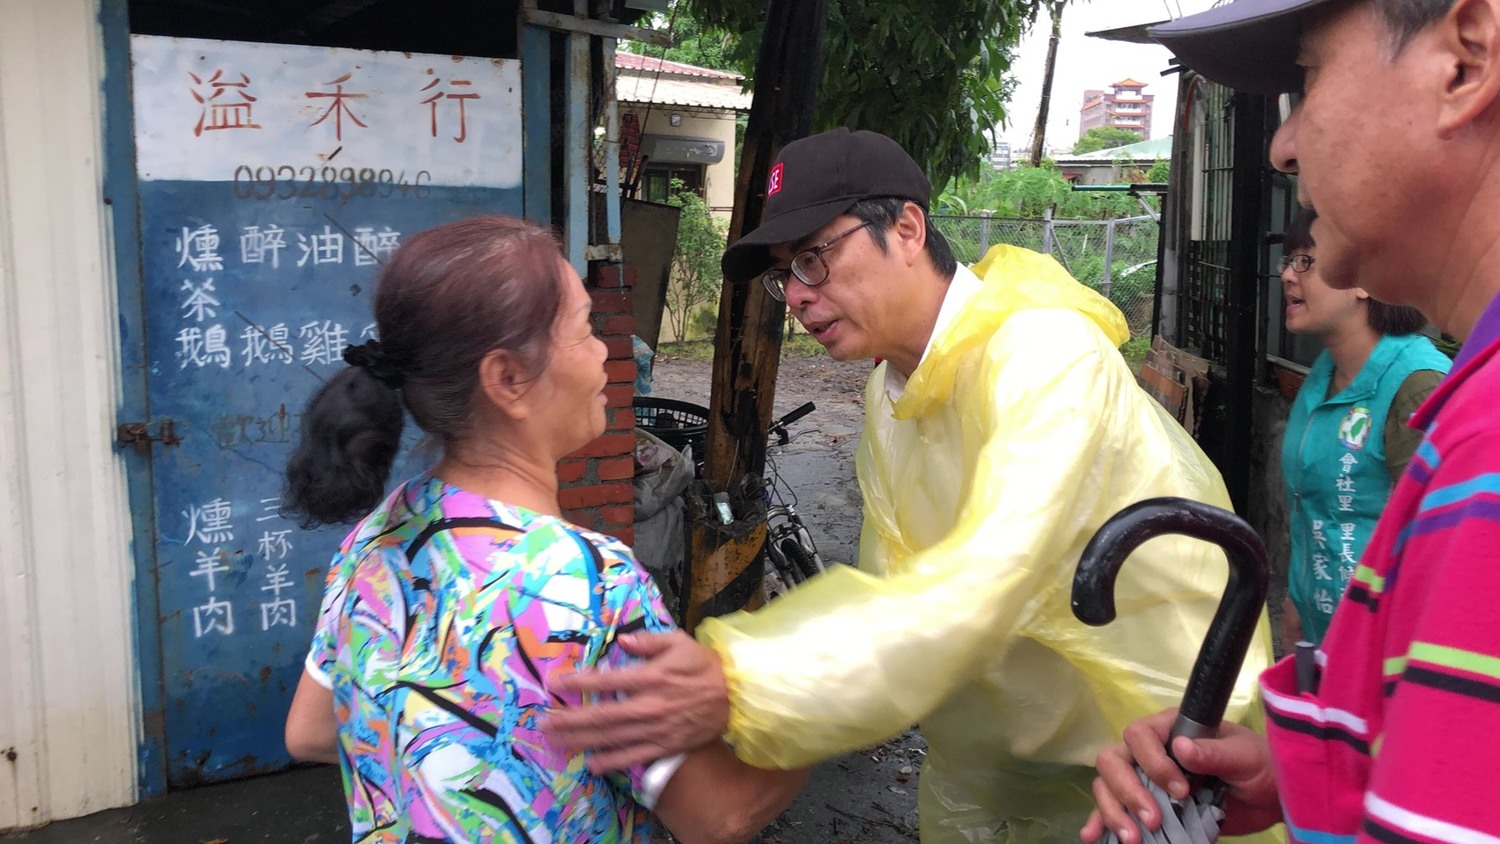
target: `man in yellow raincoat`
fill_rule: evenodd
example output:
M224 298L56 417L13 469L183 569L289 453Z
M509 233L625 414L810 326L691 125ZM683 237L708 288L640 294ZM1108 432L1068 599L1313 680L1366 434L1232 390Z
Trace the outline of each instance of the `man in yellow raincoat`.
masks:
M626 699L556 714L547 729L566 746L594 748L595 768L660 756L725 734L743 760L760 767L794 768L884 741L918 722L930 748L919 785L922 842L1075 841L1090 808L1094 756L1134 719L1177 702L1228 577L1219 549L1181 536L1153 539L1125 563L1116 586L1118 619L1106 628L1086 628L1070 613L1070 583L1083 546L1106 518L1140 499L1173 494L1230 507L1220 476L1182 428L1139 388L1117 348L1129 335L1123 316L1109 301L1073 280L1049 255L998 245L973 269L961 267L927 217L930 183L905 151L884 135L840 129L790 143L771 170L763 225L731 246L722 263L730 284L762 279L835 359L883 358L866 390L866 425L856 461L864 505L859 567L835 567L762 610L707 620L698 631L701 646L681 634L626 644L648 660L636 668L575 679L579 691L624 692ZM1227 714L1243 722L1252 708L1255 676L1270 662L1269 635L1263 619Z

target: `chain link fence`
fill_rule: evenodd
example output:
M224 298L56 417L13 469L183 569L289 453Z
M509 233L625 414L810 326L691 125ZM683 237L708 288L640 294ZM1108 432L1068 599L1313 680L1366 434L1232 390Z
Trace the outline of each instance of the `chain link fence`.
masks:
M988 216L932 216L933 225L949 240L956 258L967 265L978 261L992 244L1005 243L1052 254L1078 281L1104 294L1123 311L1134 337L1148 337L1151 331L1153 298L1160 227L1155 218L1144 216L1102 220L1005 219Z

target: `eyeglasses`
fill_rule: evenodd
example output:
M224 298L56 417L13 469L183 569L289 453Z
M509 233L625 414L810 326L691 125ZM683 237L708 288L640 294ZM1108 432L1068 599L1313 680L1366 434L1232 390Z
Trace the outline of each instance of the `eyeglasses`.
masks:
M769 294L778 301L786 301L785 292L786 283L793 275L806 286L815 287L825 282L829 275L829 269L823 254L837 242L870 225L870 221L865 221L817 245L801 251L792 258L788 268L773 268L762 274L762 282Z
M1279 272L1283 272L1289 267L1298 273L1306 273L1313 265L1316 262L1313 256L1305 254L1301 254L1293 256L1284 256L1279 259Z

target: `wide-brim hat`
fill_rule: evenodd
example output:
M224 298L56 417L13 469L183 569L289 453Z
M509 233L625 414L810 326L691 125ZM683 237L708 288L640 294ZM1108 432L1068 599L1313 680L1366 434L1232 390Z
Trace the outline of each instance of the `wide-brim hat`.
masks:
M1211 81L1248 93L1271 94L1301 91L1304 71L1297 63L1303 26L1313 12L1340 0L1235 0L1225 5L1149 28L1150 37L1168 48L1185 65Z
M770 170L761 225L730 245L720 262L725 279L731 283L744 283L762 274L773 264L769 247L805 240L863 199L889 196L912 201L927 210L932 186L913 159L890 137L871 131L840 128L791 142L784 147Z

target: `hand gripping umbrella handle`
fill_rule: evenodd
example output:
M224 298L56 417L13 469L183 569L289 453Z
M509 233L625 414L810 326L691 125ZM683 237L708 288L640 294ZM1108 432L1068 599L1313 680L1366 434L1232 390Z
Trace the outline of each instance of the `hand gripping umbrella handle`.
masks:
M1163 497L1142 501L1117 513L1102 525L1084 549L1073 581L1072 608L1077 619L1092 626L1103 626L1115 619L1114 584L1123 561L1144 541L1163 534L1180 534L1218 544L1226 551L1230 568L1227 586L1192 669L1172 736L1207 737L1216 734L1255 631L1268 591L1269 569L1265 549L1255 531L1237 515L1207 504L1183 498Z

